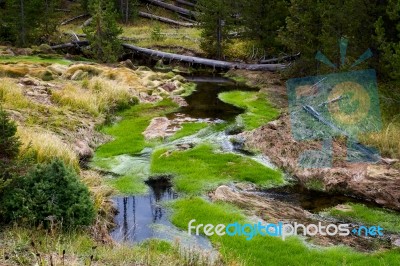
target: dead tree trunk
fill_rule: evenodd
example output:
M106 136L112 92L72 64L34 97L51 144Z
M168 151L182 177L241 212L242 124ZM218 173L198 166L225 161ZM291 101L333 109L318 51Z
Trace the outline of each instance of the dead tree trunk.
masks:
M174 20L168 18L162 17L147 13L143 12L139 12L139 16L147 18L153 19L170 24L172 24L185 27L191 27L195 25L192 23L182 22Z
M261 61L258 63L262 64L275 63L283 61L292 61L300 57L300 52L294 55L284 56L279 58L275 58L263 60L259 60Z
M183 0L175 0L178 4L187 5L185 6L195 7L196 5L194 3Z
M51 49L55 50L60 49L71 48L76 47L78 48L84 46L88 46L90 44L89 41L73 41L75 42L66 43L58 45L51 46Z
M79 15L75 17L68 19L62 22L60 25L65 25L73 21L84 17L89 16L89 14L82 14L80 15Z
M181 62L185 62L190 64L194 64L206 66L221 69L241 69L267 71L276 71L285 68L285 65L281 64L243 64L210 59L188 56L182 55L163 52L135 46L128 44L123 44L123 47L130 50L153 57L157 57L163 59L173 60Z
M195 12L170 4L156 0L146 0L151 4L159 6L172 11L176 12L176 13L191 17L195 17Z

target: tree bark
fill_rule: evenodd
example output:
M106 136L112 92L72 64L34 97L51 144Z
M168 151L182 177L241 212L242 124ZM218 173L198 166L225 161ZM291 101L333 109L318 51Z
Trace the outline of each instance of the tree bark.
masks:
M286 66L282 64L248 64L229 62L217 60L195 57L182 55L163 52L135 46L128 44L122 44L124 48L135 51L135 52L151 56L158 57L162 59L176 60L177 61L184 62L192 64L196 64L221 69L241 69L261 71L275 71L280 70L285 68Z
M195 25L193 23L189 23L183 22L178 21L163 17L158 16L151 14L143 12L139 12L139 16L152 19L158 20L162 22L169 23L167 24L172 24L185 27L191 27Z

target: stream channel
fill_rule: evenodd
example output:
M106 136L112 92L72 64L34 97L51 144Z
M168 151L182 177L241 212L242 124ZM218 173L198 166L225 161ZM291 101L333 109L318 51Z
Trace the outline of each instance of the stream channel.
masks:
M168 210L163 203L180 197L173 189L167 177L147 182L148 188L148 193L143 195L119 196L113 198L118 211L115 217L116 226L111 232L111 236L115 241L122 242L139 243L147 239L156 238L171 241L179 240L181 246L191 248L200 248L207 251L212 251L212 246L207 238L200 236L189 236L186 232L179 229L170 222ZM243 110L219 100L218 94L222 92L236 90L248 91L253 89L244 85L239 85L228 79L217 77L185 77L190 81L197 84L197 90L191 95L185 98L189 106L180 108L176 113L172 113L166 116L172 121L177 120L214 123L233 122L237 115L241 114ZM324 193L310 191L303 189L297 184L280 188L254 192L264 196L292 203L312 212L354 200L346 196L333 197ZM256 155L241 151L230 141L231 135L225 132L211 132L204 129L195 134L162 144L156 148L172 147L178 145L196 145L200 143L207 142L219 147L219 152L233 153L253 159L266 167L275 168L271 163L268 158L262 155ZM123 175L130 172L134 172L146 180L151 177L150 168L150 160L153 148L146 148L138 155L125 155L117 156L118 163L112 170L114 175Z

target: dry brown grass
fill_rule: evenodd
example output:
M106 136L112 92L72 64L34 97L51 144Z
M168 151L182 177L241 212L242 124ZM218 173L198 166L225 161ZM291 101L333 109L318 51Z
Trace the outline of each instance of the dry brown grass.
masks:
M59 158L63 160L66 164L71 166L75 168L75 169L79 169L79 162L76 154L73 150L71 146L65 143L60 137L60 136L53 133L40 128L31 128L20 126L19 125L17 134L22 142L22 150L26 150L29 149L34 152L36 157L37 162L49 162L55 158Z
M133 99L133 92L123 83L113 80L106 79L102 77L95 77L91 79L83 81L81 86L74 84L68 84L61 90L53 91L52 96L52 100L63 106L67 106L74 110L83 110L95 116L105 113L111 109L123 105L128 105Z
M383 156L400 159L400 124L392 122L385 126L381 131L364 135L360 138L362 142L377 148L379 149Z
M34 107L34 103L24 96L23 93L22 89L14 80L6 78L7 79L2 79L2 81L0 84L0 102L4 103L3 104L3 107L7 109L21 109L32 108Z

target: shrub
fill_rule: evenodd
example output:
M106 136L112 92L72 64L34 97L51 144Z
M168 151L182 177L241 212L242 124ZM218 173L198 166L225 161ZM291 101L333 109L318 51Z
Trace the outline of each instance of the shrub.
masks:
M0 193L5 186L6 186L11 174L14 160L17 156L19 151L20 145L19 139L15 136L17 128L14 122L9 119L7 114L0 105Z
M95 211L93 202L86 186L80 182L75 171L70 168L66 167L62 161L57 159L47 164L38 165L35 169L23 176L15 177L7 190L1 199L0 213L6 222L16 222L22 224L26 224L37 225L42 224L47 228L51 220L62 224L64 228L73 228L83 225L90 225L95 216Z

